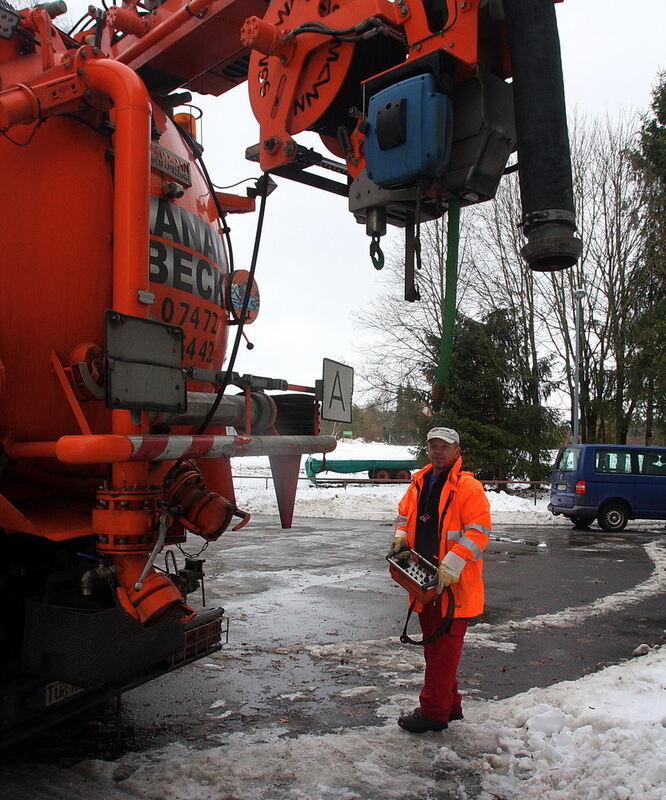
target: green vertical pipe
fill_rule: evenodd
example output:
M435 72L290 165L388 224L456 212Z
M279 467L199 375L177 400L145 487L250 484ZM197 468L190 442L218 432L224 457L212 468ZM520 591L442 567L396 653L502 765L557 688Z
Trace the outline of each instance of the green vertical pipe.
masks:
M460 201L456 198L449 201L448 214L445 294L442 312L442 333L438 358L438 364L432 394L433 410L439 411L445 396L448 384L456 309L457 275L458 268L460 221Z

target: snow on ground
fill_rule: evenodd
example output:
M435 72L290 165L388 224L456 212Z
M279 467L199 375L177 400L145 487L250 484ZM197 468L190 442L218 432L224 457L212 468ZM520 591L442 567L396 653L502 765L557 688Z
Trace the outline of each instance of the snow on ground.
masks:
M665 800L666 790L666 647L572 682L565 682L498 701L467 700L464 720L442 733L413 736L395 726L395 717L406 699L398 696L379 711L386 721L378 727L343 729L327 734L280 738L280 727L253 734L236 733L221 737L221 744L201 752L181 743L141 754L129 754L114 762L85 761L68 770L69 798L80 798L82 789L100 797L156 800L381 800L443 797L478 800ZM469 774L477 776L478 791L470 787Z
M296 501L295 515L306 518L328 517L376 520L390 520L395 516L397 505L406 488L404 484L342 486L331 488L313 486L306 477L303 466L307 457L303 456ZM239 507L254 514L277 515L278 511L271 480L268 457L247 457L232 460L232 471L235 477L236 501ZM505 492L488 491L494 524L530 524L571 525L561 517L556 518L547 511L548 498L540 496L535 504L533 497L509 495ZM409 459L414 457L413 448L357 440L339 442L335 451L326 457L330 459ZM317 479L367 478L365 473L343 475L324 471Z
M565 682L543 689L536 689L498 703L487 703L479 709L473 722L485 731L492 727L497 744L494 752L485 754L482 767L487 771L483 786L494 797L559 800L626 800L639 797L645 800L664 800L666 792L666 650L662 647L628 663L614 666L574 682Z

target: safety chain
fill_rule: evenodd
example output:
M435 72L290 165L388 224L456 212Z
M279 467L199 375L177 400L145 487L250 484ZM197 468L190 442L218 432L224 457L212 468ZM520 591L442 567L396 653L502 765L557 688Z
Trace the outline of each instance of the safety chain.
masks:
M179 551L185 556L189 558L197 558L207 549L210 542L206 540L203 545L200 549L196 554L192 554L185 551L182 546L178 542L176 545Z

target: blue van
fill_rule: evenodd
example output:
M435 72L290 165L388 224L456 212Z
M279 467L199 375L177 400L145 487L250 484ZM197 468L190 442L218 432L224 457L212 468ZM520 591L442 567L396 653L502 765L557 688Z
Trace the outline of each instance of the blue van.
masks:
M623 530L629 519L666 519L666 447L655 447L605 444L568 445L559 450L552 475L549 510L555 515L563 515L571 519L576 527L586 527L596 518L600 527L609 532Z

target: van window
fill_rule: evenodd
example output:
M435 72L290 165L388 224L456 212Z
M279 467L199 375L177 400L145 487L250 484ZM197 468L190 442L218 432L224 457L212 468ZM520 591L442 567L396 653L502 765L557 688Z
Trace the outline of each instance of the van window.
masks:
M640 452L637 454L639 474L654 475L666 476L666 451L659 452L655 451L653 452Z
M562 450L559 457L555 468L562 471L574 471L578 468L578 464L580 455L580 448L569 447Z
M605 473L626 474L631 473L631 454L626 451L605 449L595 451L595 471Z

